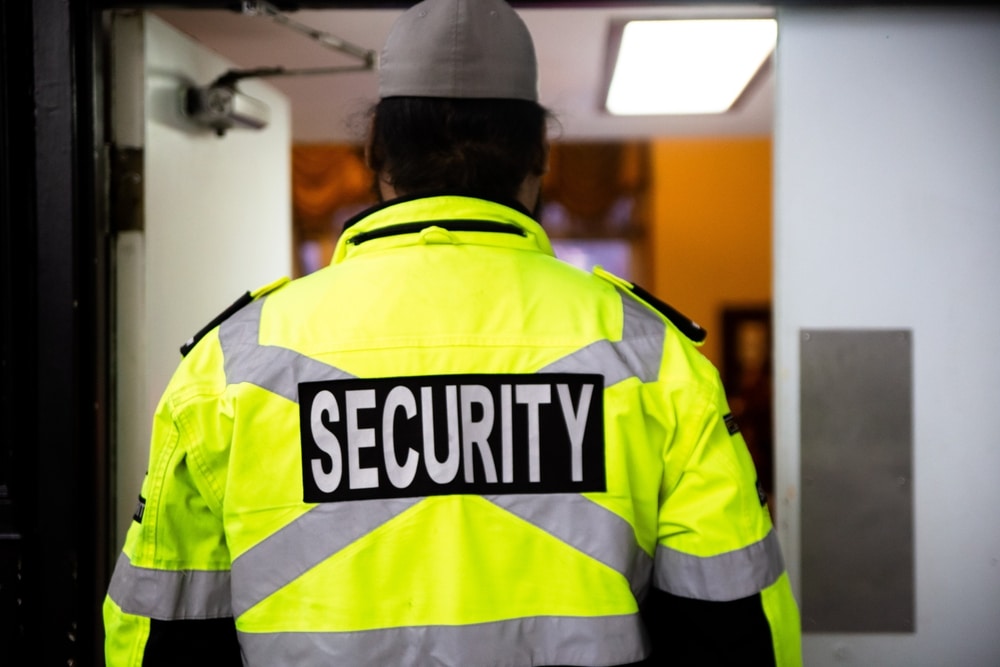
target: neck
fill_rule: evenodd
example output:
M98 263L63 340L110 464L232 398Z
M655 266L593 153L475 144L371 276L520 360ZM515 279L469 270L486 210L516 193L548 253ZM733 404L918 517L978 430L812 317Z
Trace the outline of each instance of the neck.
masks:
M537 220L540 212L541 177L536 175L530 175L522 182L516 195L515 200ZM414 194L398 190L381 176L378 180L378 192L380 196L380 201L384 202Z

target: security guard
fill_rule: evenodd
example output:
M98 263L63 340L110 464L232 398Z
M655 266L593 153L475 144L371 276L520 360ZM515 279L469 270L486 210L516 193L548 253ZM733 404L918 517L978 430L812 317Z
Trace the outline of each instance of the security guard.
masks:
M600 270L588 274L557 260L543 229L532 217L545 161L546 112L538 105L534 48L522 20L501 0L427 0L402 14L385 45L368 152L384 202L347 225L330 267L293 282L279 282L247 295L190 343L155 415L149 468L135 517L104 603L108 665L440 665L444 666L617 665L653 660L681 664L800 664L798 613L766 506L755 487L756 474L713 367L696 349L705 332L636 286Z

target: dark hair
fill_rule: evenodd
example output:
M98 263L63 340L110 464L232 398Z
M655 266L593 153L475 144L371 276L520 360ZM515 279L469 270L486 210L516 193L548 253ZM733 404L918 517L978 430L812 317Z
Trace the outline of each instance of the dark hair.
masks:
M392 97L383 99L375 106L372 117L368 149L368 165L402 196L429 192L450 192L470 194L493 199L515 199L521 184L528 175L541 175L545 172L547 111L537 103L525 100L497 99L464 99L417 97Z

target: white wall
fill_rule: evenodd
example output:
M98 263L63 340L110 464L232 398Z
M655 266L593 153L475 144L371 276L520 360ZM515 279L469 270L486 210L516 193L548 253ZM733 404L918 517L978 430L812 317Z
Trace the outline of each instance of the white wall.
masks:
M997 667L1000 663L1000 429L995 416L1000 408L1000 14L983 10L897 8L833 9L788 7L780 11L775 114L775 296L777 449L780 529L796 589L799 582L799 331L808 328L907 328L913 331L916 634L893 635L805 635L804 648L806 665Z
M196 126L181 115L180 92L183 84L205 85L234 66L151 15L130 17L116 36L134 44L133 54L122 59L135 71L133 77L116 77L113 101L119 141L145 146L145 231L118 234L117 243L117 483L116 520L118 544L122 543L146 468L152 412L180 359L179 346L244 293L291 273L290 111L287 99L270 85L255 79L243 80L238 88L270 107L270 124L263 130L232 129L223 138Z

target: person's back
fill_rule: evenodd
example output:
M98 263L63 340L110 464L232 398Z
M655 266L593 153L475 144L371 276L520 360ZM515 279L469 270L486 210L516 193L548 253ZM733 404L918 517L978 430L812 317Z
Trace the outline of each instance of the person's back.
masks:
M753 464L727 409L716 371L694 346L704 332L633 285L597 270L586 273L556 259L544 231L531 216L544 166L544 113L535 100L534 57L528 34L515 14L498 0L430 0L404 14L387 43L368 153L385 202L347 224L330 267L298 280L261 289L191 347L158 408L143 501L112 582L105 608L108 665L173 664L182 660L259 665L618 665L647 659L652 645L675 663L799 664L798 620L773 528L755 489ZM477 42L454 49L486 49L478 65L442 52L441 30ZM495 77L479 76L499 54L514 61ZM422 62L425 57L458 73L451 78Z
M271 633L294 630L302 620L288 610L308 610L311 631L329 633L329 653L348 662L363 655L368 664L424 664L426 646L460 646L444 664L589 664L618 664L641 660L642 631L635 597L646 588L655 544L662 448L657 438L638 438L642 423L603 423L614 415L639 415L643 402L652 415L648 382L659 375L660 354L646 358L651 348L679 335L648 309L619 293L611 283L557 261L538 242L533 221L504 207L446 197L419 201L422 209L456 211L528 230L529 237L503 232L451 232L433 225L419 233L377 238L352 246L340 263L273 293L223 324L218 334L230 384L247 368L246 384L231 391L233 406L254 405L254 394L298 386L298 406L289 401L284 410L302 412L302 461L288 455L299 439L298 420L257 409L235 408L231 451L218 454L231 462L226 497L227 537L233 556L233 591L247 649L296 645L296 635L275 639ZM264 361L273 347L304 355L281 366ZM402 203L391 210L393 224L413 222L421 217ZM266 490L249 470L233 470L243 461L269 471ZM684 345L675 340L670 346L683 355ZM350 639L336 634L365 630Z

